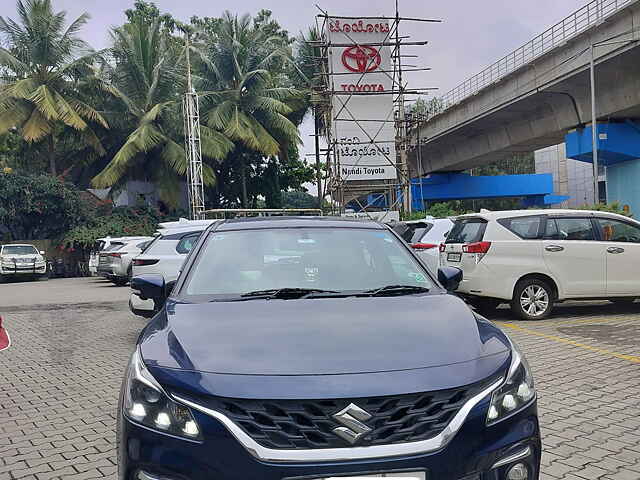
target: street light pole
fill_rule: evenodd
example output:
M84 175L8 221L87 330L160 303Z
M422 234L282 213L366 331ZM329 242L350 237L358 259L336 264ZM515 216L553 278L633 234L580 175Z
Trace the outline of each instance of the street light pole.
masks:
M591 56L590 61L590 73L591 95L591 106L592 128L592 139L593 177L594 204L599 203L599 187L598 178L599 174L598 161L598 137L597 126L596 105L595 72L594 49L595 45L592 43L590 46L590 52Z

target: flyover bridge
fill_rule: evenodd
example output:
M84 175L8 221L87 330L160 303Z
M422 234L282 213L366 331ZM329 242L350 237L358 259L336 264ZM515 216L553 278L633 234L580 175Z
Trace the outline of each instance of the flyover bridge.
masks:
M455 172L490 163L515 153L528 152L564 142L566 133L575 129L581 130L591 122L590 66L592 51L594 55L597 117L599 121L613 122L640 119L640 0L594 0L532 40L504 57L444 95L444 110L428 119L422 126L419 133L420 152L414 151L409 161L413 176L434 172Z

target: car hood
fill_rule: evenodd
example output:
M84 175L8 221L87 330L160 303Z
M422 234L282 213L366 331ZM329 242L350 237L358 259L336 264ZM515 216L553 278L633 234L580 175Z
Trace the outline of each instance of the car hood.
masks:
M226 396L264 396L264 390L286 390L292 381L310 397L323 395L326 390L340 391L371 395L377 390L389 393L389 384L402 391L450 388L482 380L504 368L510 356L510 342L501 331L486 320L476 317L463 301L452 295L435 294L401 297L333 298L298 300L260 300L198 304L169 303L144 332L140 341L142 357L154 375L162 381L180 388L194 389Z

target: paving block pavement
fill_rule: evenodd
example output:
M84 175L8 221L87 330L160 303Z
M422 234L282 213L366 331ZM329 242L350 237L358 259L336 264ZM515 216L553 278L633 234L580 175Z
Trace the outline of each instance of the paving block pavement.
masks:
M115 422L118 393L124 370L138 335L146 321L131 315L126 308L128 289L112 287L97 279L74 279L66 289L58 285L54 291L66 296L57 303L38 303L37 294L30 297L22 292L20 298L31 298L30 302L7 306L2 300L13 296L13 289L31 287L24 284L0 284L0 309L14 344L0 355L0 480L34 479L41 480L116 479ZM537 322L514 321L508 310L500 309L493 318L524 350L533 369L539 396L539 409L543 437L542 480L640 480L640 304L620 307L601 302L597 304L561 306L553 318ZM44 281L35 284L40 290ZM67 280L50 280L51 284Z

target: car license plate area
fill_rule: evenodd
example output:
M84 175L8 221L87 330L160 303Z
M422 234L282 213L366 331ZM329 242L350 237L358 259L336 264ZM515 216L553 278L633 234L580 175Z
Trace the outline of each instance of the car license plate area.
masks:
M461 253L448 253L447 257L447 261L454 262L460 262L461 260Z
M318 479L319 480L364 480L369 479L388 478L392 478L398 480L426 480L426 476L425 472L398 472L394 473L390 473L374 474L359 476L333 477L329 477Z

